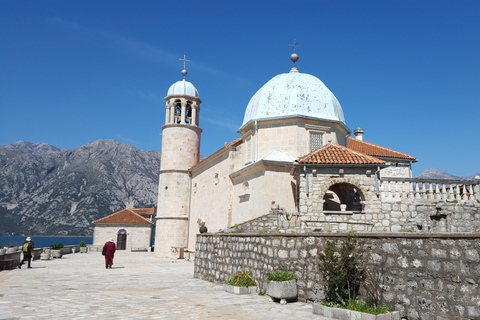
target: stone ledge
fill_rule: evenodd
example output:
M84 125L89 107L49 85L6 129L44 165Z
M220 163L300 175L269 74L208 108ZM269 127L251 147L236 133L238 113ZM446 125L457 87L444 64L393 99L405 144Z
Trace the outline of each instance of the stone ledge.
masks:
M400 320L400 316L398 311L378 315L374 315L345 309L328 307L320 304L321 303L313 303L313 314L319 315L330 318L341 320Z
M378 232L350 232L346 231L337 233L331 232L322 232L300 233L293 234L279 232L269 233L244 233L240 232L231 234L225 233L199 234L196 236L204 236L209 237L213 236L232 237L277 237L275 236L291 237L344 237L348 235L354 235L360 238L414 238L419 239L426 238L424 239L434 238L447 239L451 238L458 239L480 239L480 233L471 233L467 232L463 233L431 233L409 232L393 233L395 232L386 232L382 233Z

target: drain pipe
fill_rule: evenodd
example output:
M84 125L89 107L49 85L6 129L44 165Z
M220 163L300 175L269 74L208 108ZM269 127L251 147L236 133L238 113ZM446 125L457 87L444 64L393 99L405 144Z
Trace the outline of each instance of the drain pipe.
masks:
M255 158L254 162L256 162L258 158L258 131L257 120L255 120Z
M306 196L309 197L309 187L308 172L306 168L306 166L303 167L305 173L306 183Z
M379 196L379 179L380 167L377 167L377 169L375 173L375 181L376 193L378 199Z
M188 210L187 229L187 241L186 246L188 250L189 237L190 231L190 221L191 203L192 184L192 175L190 170L187 171L190 179L189 184L189 195Z

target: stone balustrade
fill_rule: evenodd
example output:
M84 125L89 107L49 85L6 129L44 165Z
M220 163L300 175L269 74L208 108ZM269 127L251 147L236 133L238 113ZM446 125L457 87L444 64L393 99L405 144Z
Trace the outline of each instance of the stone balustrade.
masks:
M440 201L471 202L475 202L480 201L480 179L470 180L456 180L434 179L408 178L382 178L380 181L379 191L381 196L382 202L396 202L400 201L413 202L436 202Z

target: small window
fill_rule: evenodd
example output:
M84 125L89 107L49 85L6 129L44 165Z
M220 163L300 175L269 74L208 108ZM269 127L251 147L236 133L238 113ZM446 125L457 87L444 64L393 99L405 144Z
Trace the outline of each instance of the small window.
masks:
M315 132L310 132L310 152L314 151L323 146L323 133Z
M248 181L245 181L243 184L243 192L245 195L250 194L249 185Z
M185 120L186 124L191 124L192 110L192 104L189 100L187 103L186 110Z
M249 137L246 141L246 150L247 148L246 157L246 162L248 163L252 161L252 157L251 144L251 137Z

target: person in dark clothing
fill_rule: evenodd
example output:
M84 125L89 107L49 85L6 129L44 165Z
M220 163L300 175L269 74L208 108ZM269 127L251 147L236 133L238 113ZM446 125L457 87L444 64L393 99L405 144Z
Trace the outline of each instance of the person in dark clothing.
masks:
M109 241L105 243L104 248L106 247L105 262L107 270L108 268L112 268L113 262L114 254L116 250L116 246L112 238Z
M34 248L34 243L32 242L30 237L27 237L25 242L24 242L22 250L23 252L23 259L20 264L19 267L20 269L23 264L26 260L28 263L28 268L32 268L31 265L32 255L32 251Z

